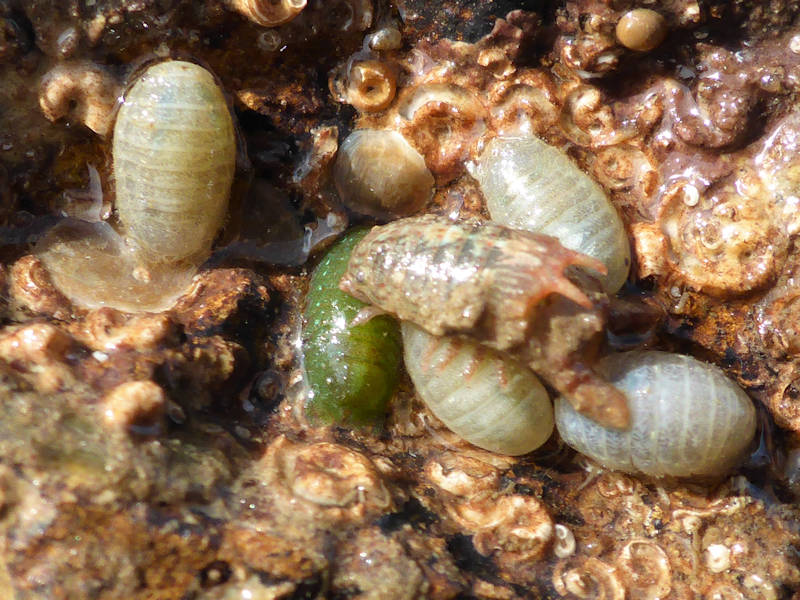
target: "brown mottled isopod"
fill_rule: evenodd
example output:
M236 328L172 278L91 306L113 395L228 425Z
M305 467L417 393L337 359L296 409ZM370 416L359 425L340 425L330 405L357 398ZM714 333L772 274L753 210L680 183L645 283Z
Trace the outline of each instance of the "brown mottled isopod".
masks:
M418 325L433 335L456 334L468 335L495 349L509 351L568 397L578 410L609 426L627 428L628 412L624 395L597 376L589 366L594 358L597 338L603 331L603 305L594 305L585 291L565 276L564 270L571 265L584 266L605 273L605 268L599 261L564 248L555 238L509 228L490 222L457 223L442 217L428 215L398 220L372 230L354 249L340 287L345 292ZM600 303L606 295L591 293Z

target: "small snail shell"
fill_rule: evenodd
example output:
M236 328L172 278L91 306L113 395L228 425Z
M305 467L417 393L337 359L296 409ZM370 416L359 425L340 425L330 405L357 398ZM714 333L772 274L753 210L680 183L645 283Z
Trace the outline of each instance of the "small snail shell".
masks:
M609 356L600 361L597 370L605 374L608 380L628 396L632 427L627 431L609 430L580 415L562 398L556 399L555 414L557 430L567 444L611 469L657 477L719 476L724 474L742 458L754 436L756 424L755 410L747 394L715 367L690 357L657 351L635 351Z
M378 130L363 129L352 132L341 145L334 167L334 181L341 199L351 210L380 218L409 215L421 209L432 195L434 180L421 155L398 132Z
M232 0L231 6L241 14L249 19L256 24L267 27L275 27L293 20L306 6L308 0Z
M646 52L654 49L662 43L668 32L665 18L654 10L643 8L638 8L629 11L622 16L616 27L616 36L621 45L635 51Z
M553 429L553 411L547 392L534 374L522 364L511 358L468 339L450 336L434 336L409 322L403 322L401 326L406 367L418 394L432 412L453 431L472 444L491 451L509 455L521 455L536 449L550 437Z
M626 280L631 260L629 242L621 219L601 187L575 165L564 153L535 137L517 138L498 138L489 141L479 159L473 173L481 185L492 220L507 226L556 237L564 246L599 260L607 266L608 274L601 279L607 292L615 294Z
M116 182L116 208L125 233L135 244L142 259L149 263L172 262L205 254L225 219L235 166L236 146L233 122L224 95L211 74L199 65L181 61L166 61L149 67L127 93L118 113L113 140L113 163Z
M307 410L311 416L327 423L341 423L361 425L377 422L384 417L388 403L396 388L400 376L401 343L399 327L394 319L386 315L378 316L358 325L351 325L352 320L366 304L338 290L338 283L348 263L353 247L369 230L361 229L349 233L332 247L320 263L312 276L306 301L303 347L306 377L313 394L308 403Z

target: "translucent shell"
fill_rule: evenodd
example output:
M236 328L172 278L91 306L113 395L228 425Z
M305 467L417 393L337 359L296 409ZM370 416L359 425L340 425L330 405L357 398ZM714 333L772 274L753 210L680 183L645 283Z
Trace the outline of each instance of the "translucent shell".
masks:
M113 136L113 164L116 183L116 209L125 234L134 242L142 259L149 263L172 262L201 255L208 251L226 216L230 189L235 169L236 143L233 123L225 97L210 72L196 64L182 61L166 61L148 68L128 92L119 110Z
M454 432L470 443L493 452L510 455L521 455L538 448L551 436L554 424L552 406L546 391L535 375L522 364L500 353L465 338L449 336L433 336L409 322L402 322L401 327L403 338L405 365L418 394L432 412Z
M380 218L410 215L422 208L433 194L434 179L421 156L398 132L378 130L363 129L355 131L348 136L340 147L334 168L334 181L341 200L353 211Z
M389 316L379 316L357 325L350 324L365 304L340 291L337 285L346 267L353 247L368 231L363 229L350 233L334 245L320 263L312 276L306 301L303 349L307 380L313 393L307 408L311 417L327 423L367 424L377 422L384 416L388 403L396 388L399 379L401 359L401 339L397 322Z
M756 423L755 410L747 394L716 367L687 356L657 351L635 351L605 357L598 365L597 370L605 374L608 380L628 396L632 427L627 431L609 430L580 415L562 397L556 400L555 411L556 425L561 436L567 444L609 468L630 473L641 473L655 477L709 477L723 475L741 460L755 433Z
M573 163L564 153L535 137L518 138L498 137L489 142L479 158L473 174L478 179L492 219L504 225L556 237L564 246L597 259L606 265L609 273L601 279L607 292L615 294L626 280L631 261L629 243L621 218L601 187Z

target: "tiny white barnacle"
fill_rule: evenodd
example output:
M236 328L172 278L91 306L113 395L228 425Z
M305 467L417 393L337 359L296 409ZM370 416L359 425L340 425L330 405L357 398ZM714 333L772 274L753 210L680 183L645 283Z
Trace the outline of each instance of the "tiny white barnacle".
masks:
M555 404L556 427L567 444L610 469L659 477L714 477L724 475L742 459L755 435L756 421L755 409L747 394L718 368L688 356L659 351L633 351L609 356L599 361L597 370L605 375L608 381L627 395L631 418L631 428L626 431L605 428L575 412L569 403L558 397Z
M556 237L565 247L582 253L601 261L608 269L607 275L600 277L607 292L616 293L627 278L631 260L629 242L622 220L603 189L560 150L535 137L498 137L491 140L481 154L472 172L479 182L492 220L506 226Z

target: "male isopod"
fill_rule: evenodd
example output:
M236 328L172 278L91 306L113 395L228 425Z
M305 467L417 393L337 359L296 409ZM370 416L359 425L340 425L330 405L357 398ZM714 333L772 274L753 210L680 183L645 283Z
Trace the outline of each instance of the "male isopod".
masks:
M490 141L478 160L474 173L480 184L492 219L507 226L554 236L566 247L599 260L607 267L608 273L602 278L606 292L615 293L626 280L631 260L628 238L619 215L601 187L580 169L561 151L535 137L518 138L498 137Z
M521 455L536 449L550 437L554 426L552 405L547 392L531 370L512 358L464 337L452 336L434 336L409 322L402 322L401 327L403 340L405 365L419 396L433 413L449 428L468 442L490 451L511 455Z
M359 299L416 324L433 335L456 334L467 335L495 349L509 351L567 396L578 410L609 426L628 427L628 413L624 395L595 374L590 367L604 326L604 294L581 288L565 276L564 270L571 265L583 266L604 273L606 268L598 261L565 248L554 238L487 222L458 223L433 215L402 219L373 229L354 248L339 288Z
M611 469L657 477L697 477L723 475L741 460L754 435L756 427L755 410L747 394L716 367L687 356L658 351L634 351L606 357L598 362L597 370L627 395L631 416L630 431L615 431L604 428L580 415L562 398L556 400L556 425L561 436L567 444Z
M312 392L307 408L312 417L328 423L370 424L382 418L399 379L401 360L401 338L397 322L389 316L379 316L361 324L351 325L352 321L365 304L340 291L337 284L345 269L353 247L367 232L366 228L349 233L331 248L316 269L311 279L306 301L303 349L307 380Z

